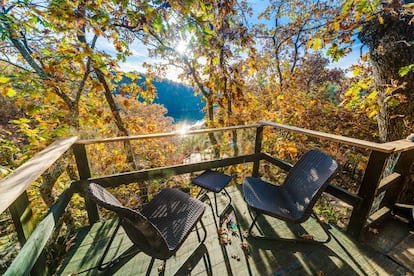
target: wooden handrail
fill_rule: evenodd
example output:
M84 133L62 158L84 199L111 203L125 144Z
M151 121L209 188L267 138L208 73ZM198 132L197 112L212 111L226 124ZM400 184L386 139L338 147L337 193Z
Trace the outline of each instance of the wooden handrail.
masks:
M37 153L28 161L19 167L0 181L0 213L4 212L34 181L38 178L67 150L73 145L78 138L76 137L69 137L67 138L60 138L43 150Z
M294 132L303 134L314 137L321 138L335 142L359 147L386 153L393 153L396 147L396 144L388 143L382 143L384 144L379 143L371 142L354 138L347 137L339 135L330 134L318 131L310 130L302 128L280 124L269 121L262 120L258 123L265 126L271 126L279 129L288 130Z
M248 125L242 125L225 127L219 128L215 128L195 130L190 130L183 133L179 131L172 132L166 133L162 133L143 135L138 135L126 136L110 138L94 139L82 140L78 140L75 144L82 144L87 145L91 144L102 143L121 142L131 140L139 140L159 138L164 138L180 136L189 135L201 134L217 132L228 131L243 129L251 128L255 128L260 126L260 124L250 124Z
M286 125L264 120L262 120L257 123L253 124L233 126L219 128L215 128L195 130L190 130L183 133L179 131L165 133L161 133L141 135L123 136L119 137L95 139L85 139L76 141L75 144L80 144L87 145L99 143L106 143L121 142L131 140L139 140L174 137L186 135L193 135L235 130L251 128L256 128L262 126L269 126L284 130L286 130L310 136L344 144L355 146L385 153L404 152L414 149L414 143L407 140L400 140L384 143L377 143L354 138L317 131Z
M394 148L394 152L392 153L400 153L409 151L414 149L414 142L405 139L399 140L389 142L382 144Z

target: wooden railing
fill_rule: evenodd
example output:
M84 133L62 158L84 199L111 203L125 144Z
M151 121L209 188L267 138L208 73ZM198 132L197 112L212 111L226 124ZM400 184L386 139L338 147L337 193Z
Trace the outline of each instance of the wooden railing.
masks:
M47 269L44 257L39 258L46 243L50 237L57 219L63 212L71 196L71 192L64 192L40 224L34 229L32 213L26 191L29 186L37 179L58 159L72 146L78 137L70 137L57 140L45 149L35 155L28 161L0 181L0 213L2 213L8 208L11 214L20 244L24 246L11 266L7 271L6 275L27 275L32 269L32 274L39 275L43 275L47 274Z
M353 206L352 214L348 225L347 232L357 238L360 236L362 229L369 224L379 220L389 213L398 196L398 187L401 187L404 176L408 175L409 166L414 162L414 143L406 140L402 140L386 143L377 143L336 135L289 126L266 121L259 121L262 125L322 139L343 144L370 150L370 156L357 194L350 193L336 186L330 185L326 191ZM399 156L394 168L394 172L390 176L382 177L388 158L392 155L398 154ZM378 204L377 210L372 210L374 202L378 197L383 198ZM380 193L386 193L386 196Z
M87 145L99 143L108 143L131 140L155 139L179 136L179 133L169 133L100 139L86 140L78 140L74 137L59 140L54 143L34 157L0 182L0 209L2 213L7 207L11 212L21 244L24 245L19 254L7 271L5 275L25 275L29 273L37 275L43 275L47 273L42 262L42 251L47 241L52 235L56 221L63 213L74 192L84 195L88 183L95 182L107 187L114 187L142 180L165 178L176 175L239 164L253 163L252 176L258 176L261 161L280 164L288 169L290 165L262 151L263 134L264 128L271 128L309 136L320 139L370 150L370 155L358 193L352 193L334 185L328 187L327 192L353 206L353 210L347 230L352 236L358 238L363 228L374 221L389 213L398 196L398 188L402 186L402 181L409 173L409 167L414 161L414 143L403 140L382 144L336 135L289 126L261 120L258 124L212 129L208 129L189 131L185 135L192 135L208 133L248 129L256 129L256 133L254 153L240 156L189 164L181 164L158 168L148 169L92 178L86 149ZM75 155L79 173L79 180L72 183L69 189L65 190L29 238L31 230L29 226L23 226L31 220L27 216L30 212L25 191L30 184L34 181L71 146ZM85 196L85 203L90 223L95 223L99 218L96 205ZM392 155L399 155L394 170L390 175L383 177L383 173L387 160ZM382 198L377 210L373 214L371 209L377 198Z

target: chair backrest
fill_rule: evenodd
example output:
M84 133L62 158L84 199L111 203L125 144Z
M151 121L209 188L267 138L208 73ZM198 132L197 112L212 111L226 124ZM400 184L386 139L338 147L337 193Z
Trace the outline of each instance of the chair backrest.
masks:
M122 205L117 198L116 198L103 187L92 182L89 186L89 192L93 200L99 205L117 214L124 229L127 235L136 246L145 253L151 256L158 255L168 254L169 250L167 243L159 230L144 216L141 213Z
M319 197L326 188L334 176L338 168L337 162L329 156L322 152L315 150L310 150L304 154L294 166L290 170L282 186L285 190L295 205L298 210L303 211L303 216L301 221L305 221L310 216L313 207Z

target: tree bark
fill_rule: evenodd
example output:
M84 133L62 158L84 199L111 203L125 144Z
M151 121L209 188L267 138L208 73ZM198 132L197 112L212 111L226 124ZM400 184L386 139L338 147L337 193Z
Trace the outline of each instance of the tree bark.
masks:
M360 40L369 47L370 58L373 68L373 75L376 88L378 92L380 108L378 118L379 135L382 142L391 141L406 138L414 129L414 75L413 71L402 77L399 74L400 68L414 63L414 46L411 41L414 41L414 24L409 24L412 16L400 13L400 15L394 9L393 13L385 11L380 15L383 20L380 21L378 17L364 25L362 30L359 35ZM405 96L407 98L398 105L392 103L389 91L400 85L404 86L393 91L393 96L397 93Z
M213 103L212 96L213 95L209 94L209 97L206 98L207 106L207 110L208 110L207 114L208 118L207 122L209 129L211 126L211 122L215 121L214 120L214 108ZM209 133L208 136L211 144L212 144L215 158L219 158L220 156L220 147L214 133Z
M382 142L387 142L402 139L406 137L414 131L414 72L410 72L402 78L398 72L402 67L414 64L414 25L411 21L413 16L402 13L402 7L390 10L384 10L376 19L371 21L364 25L359 37L361 41L369 47L370 58L373 68L373 75L376 88L378 92L380 109L378 115L378 125L380 138ZM399 198L400 202L412 204L414 196L412 188L414 184L414 180L413 163L404 165L410 168L409 172L404 177L404 183ZM397 105L393 104L390 100L390 87L392 91L393 85L396 90L392 94L398 93L405 96L405 100Z
M95 67L94 70L96 74L98 79L103 86L104 87L105 95L106 100L110 108L115 121L116 126L117 126L119 131L125 136L129 136L129 133L125 126L118 110L116 104L112 95L112 92L109 87L104 74L101 70ZM131 169L135 170L137 169L132 145L130 140L126 140L128 141L124 141L124 146L126 153L127 157L127 161Z

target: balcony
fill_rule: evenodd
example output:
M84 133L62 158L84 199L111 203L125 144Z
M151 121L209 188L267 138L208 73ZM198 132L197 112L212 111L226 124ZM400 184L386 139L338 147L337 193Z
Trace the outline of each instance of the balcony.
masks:
M145 164L141 164L142 169L118 172L108 175L94 175L93 169L98 159L88 151L88 147L127 142L139 144L146 140L170 139L180 137L181 133L168 133L149 135L87 140L79 140L75 137L60 139L39 153L0 182L0 213L9 208L22 248L5 275L48 274L43 250L52 237L59 218L64 215L67 206L76 193L84 197L84 204L75 207L86 211L88 223L78 229L74 244L56 274L98 275L96 264L116 223L114 219L100 220L100 210L86 195L85 189L88 183L95 182L107 188L140 186L140 192L145 185L147 193L173 185L180 181L189 183L194 175L204 170L218 168L230 171L234 179L229 188L234 203L228 213L239 227L239 233L231 237L231 243L222 243L209 208L202 217L207 227L207 241L193 254L188 254L196 241L196 234L192 234L175 256L167 261L165 274L170 275L175 271L184 274L215 275L220 274L263 275L288 273L329 275L337 272L353 274L404 274L412 269L404 259L399 257L396 250L409 235L409 226L402 222L389 219L396 203L405 178L409 173L409 164L413 163L414 143L404 140L381 144L284 125L262 120L256 124L213 129L194 130L185 133L186 137L216 133L238 132L244 142L251 140L251 146L246 146L240 155L231 157L224 154L218 158L199 158L195 164L192 160L155 168L145 168ZM357 188L344 189L331 182L325 193L349 207L349 219L343 228L331 223L329 227L332 238L330 242L322 245L282 242L266 242L247 237L244 233L251 221L241 190L241 182L244 175L263 176L268 174L268 164L277 163L279 159L265 151L270 148L264 137L284 132L286 137L306 137L310 148L320 147L323 152L334 147L338 155L352 151L365 152L368 158ZM34 228L32 224L29 199L25 191L49 167L68 150L73 150L80 179L71 182L68 188L62 192L43 220ZM259 221L260 227L281 236L288 236L305 230L316 235L323 235L313 218L296 228L273 219ZM121 275L141 275L146 271L150 258L141 252L115 267L111 273ZM115 255L131 244L121 230L108 255ZM160 263L155 262L151 274L157 274ZM160 184L150 189L147 185L154 182ZM192 185L187 185L187 191L192 192ZM372 228L380 233L374 234Z

